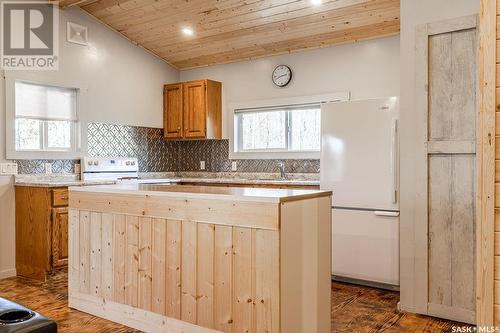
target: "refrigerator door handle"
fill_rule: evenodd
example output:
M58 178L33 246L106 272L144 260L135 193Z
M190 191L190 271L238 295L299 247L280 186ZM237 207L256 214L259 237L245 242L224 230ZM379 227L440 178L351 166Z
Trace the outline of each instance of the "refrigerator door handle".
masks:
M400 213L399 212L389 211L374 211L374 214L377 216L394 217L398 217Z
M392 203L397 203L398 191L398 128L398 124L397 119L393 119L391 136L392 146L392 173L393 177L392 182Z

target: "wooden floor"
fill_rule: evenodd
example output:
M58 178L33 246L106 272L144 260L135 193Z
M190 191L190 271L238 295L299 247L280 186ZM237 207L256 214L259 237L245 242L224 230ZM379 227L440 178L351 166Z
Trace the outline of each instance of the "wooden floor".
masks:
M423 316L397 312L396 308L399 293L341 283L332 283L332 332L422 332L450 332L453 325L464 325ZM103 332L136 332L138 331L68 308L67 300L67 272L62 270L52 275L45 284L17 277L0 280L0 296L21 304L57 321L59 332L90 332L94 333Z

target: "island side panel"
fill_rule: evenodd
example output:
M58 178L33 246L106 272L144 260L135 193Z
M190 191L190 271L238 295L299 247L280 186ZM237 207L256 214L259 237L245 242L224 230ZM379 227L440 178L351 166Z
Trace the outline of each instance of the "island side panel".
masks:
M200 222L269 230L279 230L279 211L275 202L265 202L225 199L188 198L146 195L141 193L133 194L70 191L69 206L81 210L148 217L166 218L175 220Z
M269 216L278 216L279 205L275 203L259 203L268 219L264 225L259 219L262 214L249 218L247 213L234 225L227 225L243 207L239 202L226 201L229 220L220 217L219 222L209 223L200 220L203 216L193 215L191 220L180 220L172 218L192 214L178 210L189 210L194 202L185 202L183 207L179 206L171 215L155 212L156 216L142 215L130 215L127 207L121 204L122 212L99 210L71 208L72 214L79 218L71 218L71 238L85 239L90 253L91 235L101 234L101 248L110 247L113 257L109 258L108 250L101 257L101 287L106 286L105 277L112 273L112 293L102 292L100 296L92 296L91 288L70 293L70 303L74 308L145 331L166 332L179 332L183 330L191 332L238 332L241 326L251 332L280 332L279 253L279 231L265 229L272 225L279 226L279 220L270 224ZM214 200L214 205L207 202L206 211L216 213L212 216L223 216L221 200ZM70 279L85 278L87 273L83 264L70 271ZM106 240L110 231L102 225L103 216L114 222L111 240ZM98 223L90 223L92 215L101 217L100 231L91 229ZM170 198L164 198L164 207L174 207L169 202ZM71 251L71 257L81 250L83 244L79 244L78 250ZM266 228L240 227L242 225L258 225ZM145 198L142 212L149 212ZM110 194L107 199L111 203L115 202L114 195ZM112 264L110 270L106 267L110 259ZM87 258L91 254L84 251L83 256ZM245 283L240 282L235 277L241 277ZM239 312L239 307L245 308L244 313ZM273 206L276 212L269 214ZM100 265L93 261L95 268Z
M316 198L297 201L283 202L281 206L281 221L280 246L281 264L280 279L281 287L280 291L281 299L281 331L289 333L299 333L303 332L320 333L331 331L330 313L331 289L331 197L320 197Z

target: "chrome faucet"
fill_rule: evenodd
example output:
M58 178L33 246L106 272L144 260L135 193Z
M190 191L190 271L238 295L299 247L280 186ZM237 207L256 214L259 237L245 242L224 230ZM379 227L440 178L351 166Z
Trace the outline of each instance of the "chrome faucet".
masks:
M278 163L279 171L280 169L281 178L284 179L286 178L285 165L283 161L282 161Z

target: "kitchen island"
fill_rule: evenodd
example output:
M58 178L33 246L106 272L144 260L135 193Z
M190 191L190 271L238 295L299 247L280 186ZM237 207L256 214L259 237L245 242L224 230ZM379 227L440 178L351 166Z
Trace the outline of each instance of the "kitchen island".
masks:
M331 192L311 190L296 190L176 185L129 184L71 187L69 198L69 306L146 332L330 332L331 261L330 256L331 228Z

